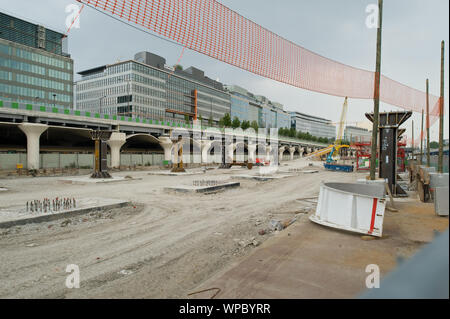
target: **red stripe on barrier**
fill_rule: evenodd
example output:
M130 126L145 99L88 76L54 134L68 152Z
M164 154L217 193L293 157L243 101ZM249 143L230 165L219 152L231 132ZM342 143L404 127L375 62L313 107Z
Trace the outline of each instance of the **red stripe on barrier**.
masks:
M378 198L374 198L373 200L372 215L371 220L370 229L368 233L371 234L372 234L374 227L376 213L377 203Z

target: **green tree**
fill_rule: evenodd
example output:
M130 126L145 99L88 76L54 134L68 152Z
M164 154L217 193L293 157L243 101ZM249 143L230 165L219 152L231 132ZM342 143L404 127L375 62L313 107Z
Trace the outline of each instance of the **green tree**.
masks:
M232 124L230 115L231 114L227 113L223 116L223 118L219 120L219 125L222 127L231 127Z
M241 127L244 131L245 130L249 128L250 126L250 122L246 120L244 120L243 122L242 120Z
M430 143L430 147L431 149L435 149L439 148L439 143L436 141L431 141Z
M208 120L208 125L211 126L213 125L213 120L211 116L210 116Z
M297 134L297 133L295 129L296 128L291 128L288 133L288 136L292 138L295 138Z
M186 124L190 124L189 117L189 115L185 114L185 122Z
M255 130L256 134L258 132L258 128L259 128L258 124L255 120L251 122L250 127L251 127Z
M179 64L177 64L173 66L176 71L182 71L183 70L183 66Z
M236 128L240 127L241 124L239 119L236 115L233 119L231 126L234 128Z

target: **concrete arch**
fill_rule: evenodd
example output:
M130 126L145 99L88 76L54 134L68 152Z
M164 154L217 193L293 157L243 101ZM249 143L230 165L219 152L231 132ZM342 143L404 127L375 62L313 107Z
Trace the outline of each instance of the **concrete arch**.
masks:
M154 136L150 134L140 133L135 133L137 134L133 134L126 136L127 141L133 139L138 139L147 141L151 143L155 143L159 144L161 141L157 138Z
M149 134L141 133L137 133L139 134L134 134L126 136L126 141L122 147L122 151L127 152L143 152L141 151L156 153L161 153L164 151L160 140L154 136Z
M235 143L233 145L233 160L237 161L238 162L242 162L249 158L248 157L249 151L248 144L242 141L241 142ZM239 155L238 153L239 150Z

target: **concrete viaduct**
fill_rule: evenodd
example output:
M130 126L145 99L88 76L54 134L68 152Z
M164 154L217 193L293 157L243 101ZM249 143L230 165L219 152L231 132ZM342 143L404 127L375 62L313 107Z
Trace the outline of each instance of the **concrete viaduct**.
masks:
M100 115L87 112L27 104L0 101L0 135L3 139L0 143L0 149L7 150L13 150L26 139L27 169L39 169L39 157L43 134L47 136L48 145L47 149L50 150L56 146L65 147L75 152L81 149L93 149L93 144L89 133L93 129L114 131L107 143L110 149L111 161L111 167L118 167L120 163L120 153L125 144L129 150L138 152L140 146L144 145L145 149L151 149L157 152L164 152L164 160L171 161L174 146L169 136L171 130L181 127L186 128L190 135L191 153L201 157L201 161L205 163L211 161L210 154L211 150L220 143L216 140L198 140L192 139L192 134L199 130L182 122L173 122L117 116ZM325 146L324 144L283 137L278 138L278 160L287 159L293 160L295 156L299 157ZM268 160L275 150L271 146L249 143L238 138L233 140L227 149L228 158L233 157L236 150L244 151L250 161L254 162L257 156ZM180 143L185 143L187 139L183 139Z

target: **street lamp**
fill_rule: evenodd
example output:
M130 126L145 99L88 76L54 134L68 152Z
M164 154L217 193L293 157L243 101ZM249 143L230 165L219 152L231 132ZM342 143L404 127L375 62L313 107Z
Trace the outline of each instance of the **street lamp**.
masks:
M55 108L56 106L56 96L58 95L54 94L53 93L53 97L54 103L53 104Z

